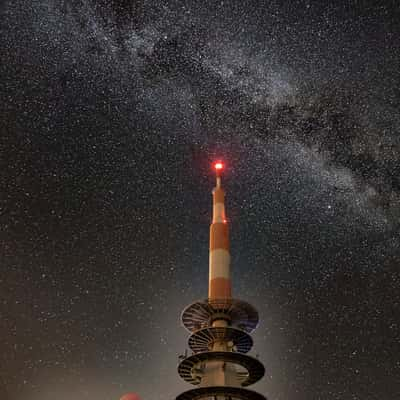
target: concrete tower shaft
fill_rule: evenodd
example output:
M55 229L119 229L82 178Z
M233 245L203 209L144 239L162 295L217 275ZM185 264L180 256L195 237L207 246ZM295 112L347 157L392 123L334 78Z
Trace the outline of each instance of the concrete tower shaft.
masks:
M210 227L209 269L209 299L224 299L231 298L230 256L229 245L229 227L226 219L225 206L225 193L221 186L221 179L222 163L215 164L216 172L216 186L213 191L213 214L212 223Z

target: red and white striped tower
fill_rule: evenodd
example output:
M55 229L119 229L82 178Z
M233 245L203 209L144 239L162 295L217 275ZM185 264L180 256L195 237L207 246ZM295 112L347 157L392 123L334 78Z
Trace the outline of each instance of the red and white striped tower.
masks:
M216 175L216 186L213 190L213 215L210 230L209 275L209 289L208 298L191 304L182 312L182 323L191 334L188 341L189 346L192 352L191 356L182 356L178 368L178 373L187 382L197 387L179 395L175 400L267 400L264 396L246 388L262 378L265 372L263 364L257 359L246 354L251 350L253 343L250 333L255 329L258 323L258 312L253 306L244 301L232 298L231 289L229 239L229 232L224 203L225 194L221 186L221 174L224 167L221 161L214 163Z
M214 166L216 173L216 186L213 191L213 214L212 223L210 227L209 272L209 299L226 299L231 298L230 258L229 245L229 230L226 218L224 201L225 193L221 186L221 173L223 169L223 162L216 162Z

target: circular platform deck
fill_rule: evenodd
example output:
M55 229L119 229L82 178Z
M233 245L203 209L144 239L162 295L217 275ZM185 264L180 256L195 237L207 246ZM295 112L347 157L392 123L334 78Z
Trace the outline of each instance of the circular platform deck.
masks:
M190 332L194 332L204 328L210 327L213 321L217 319L226 319L231 326L241 329L249 333L253 331L257 326L259 319L257 310L250 304L241 300L233 299L229 299L213 300L207 299L205 300L196 302L185 308L182 314L182 322L185 328Z
M201 368L201 364L207 361L221 361L238 365L239 365L248 371L245 374L238 372L238 377L244 381L240 382L242 386L248 386L260 380L265 375L265 369L262 363L255 358L249 356L241 353L212 351L208 352L198 353L186 358L187 359L182 360L178 367L178 373L183 379L189 383L196 385L200 384L202 375Z
M212 386L210 387L206 387L196 388L185 392L176 397L176 400L199 400L203 399L216 398L217 395L218 398L225 397L226 400L267 400L266 397L256 392L246 389L242 388L219 386Z
M210 327L201 329L193 333L189 338L188 344L191 350L196 353L210 351L212 346L215 341L223 340L227 342L231 342L234 347L234 351L242 353L247 353L252 348L253 340L249 334L242 330L231 327Z

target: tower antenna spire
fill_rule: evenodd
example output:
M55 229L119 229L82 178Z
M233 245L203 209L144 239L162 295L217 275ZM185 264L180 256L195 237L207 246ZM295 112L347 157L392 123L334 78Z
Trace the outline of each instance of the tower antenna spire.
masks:
M214 166L216 173L216 186L217 188L221 187L221 175L223 168L224 170L224 164L220 161L216 161L218 162L215 162Z

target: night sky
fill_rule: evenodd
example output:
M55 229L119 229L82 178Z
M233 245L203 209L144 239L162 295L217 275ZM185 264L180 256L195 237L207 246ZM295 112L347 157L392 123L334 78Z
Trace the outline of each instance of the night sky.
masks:
M366 2L294 1L187 1L3 0L0 7L0 400L116 400L127 391L139 393L143 400L168 400L192 387L180 380L177 373L178 355L185 352L188 334L179 323L183 307L207 296L208 262L208 235L214 177L209 163L220 157L228 166L223 178L230 226L234 296L252 303L261 314L252 355L258 354L266 368L266 377L252 388L275 400L394 400L400 397L400 234L400 7L397 1Z

